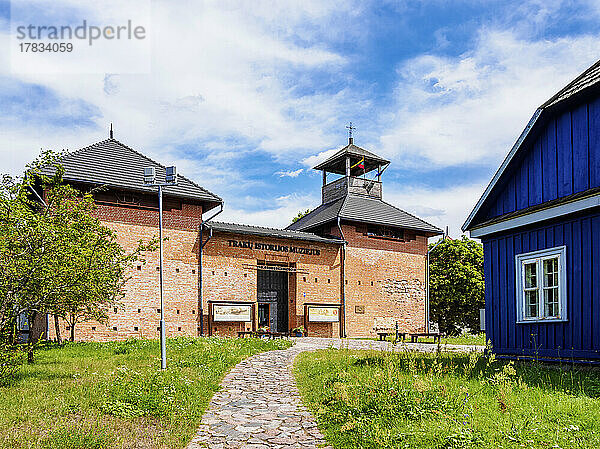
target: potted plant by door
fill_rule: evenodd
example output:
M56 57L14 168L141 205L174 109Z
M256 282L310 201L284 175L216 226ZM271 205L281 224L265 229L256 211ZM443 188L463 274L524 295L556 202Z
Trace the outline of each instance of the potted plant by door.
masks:
M299 337L300 337L304 336L305 332L305 328L302 326L300 326L293 329L292 330L292 336Z

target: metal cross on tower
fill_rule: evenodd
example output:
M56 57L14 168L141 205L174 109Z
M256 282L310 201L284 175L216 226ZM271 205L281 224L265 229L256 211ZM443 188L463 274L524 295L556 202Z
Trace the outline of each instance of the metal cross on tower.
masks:
M349 144L352 144L353 142L353 130L357 129L354 127L353 126L352 122L350 122L348 127L347 125L346 127L348 130Z

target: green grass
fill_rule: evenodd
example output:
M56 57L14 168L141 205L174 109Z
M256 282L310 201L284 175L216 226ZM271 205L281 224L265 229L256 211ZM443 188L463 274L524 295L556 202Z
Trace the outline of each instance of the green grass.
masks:
M394 353L327 349L311 353L302 353L297 360L294 370L304 402L315 415L320 428L334 448L425 448L448 449L489 448L597 448L600 444L600 371L583 368L549 367L533 363L514 364L479 355Z
M195 433L202 415L225 373L242 359L258 352L289 347L291 343L281 340L201 338L179 338L168 340L168 369L163 372L156 368L160 366L158 341L145 340L105 343L70 343L60 347L50 347L37 351L35 364L23 366L14 382L0 389L0 448L83 449L118 448L183 448Z
M441 344L467 345L478 345L485 346L486 342L485 333L478 334L464 334L459 336L453 337L441 337Z

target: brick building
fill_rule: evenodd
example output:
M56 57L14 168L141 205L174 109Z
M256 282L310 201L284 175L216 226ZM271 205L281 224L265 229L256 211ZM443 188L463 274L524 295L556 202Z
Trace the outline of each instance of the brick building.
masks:
M414 331L425 327L425 269L428 238L442 233L439 229L383 201L381 175L390 162L354 145L351 138L349 145L315 168L323 172L322 205L285 229L277 229L218 222L211 219L223 209L222 199L180 175L178 185L164 188L163 233L168 239L164 245L165 315L167 336L236 335L240 331L266 327L273 331L285 332L303 325L310 335L333 336L371 336L375 326L385 326L397 320L402 331ZM156 168L158 178L165 177L165 168L113 138L111 134L110 138L66 155L61 162L65 170L64 179L84 191L93 190L101 222L114 230L121 245L130 249L141 239L147 240L158 234L158 202L156 192L143 184L143 168L151 166ZM123 301L109 312L108 324L90 322L77 324L76 335L77 340L111 340L132 337L158 338L160 316L158 255L157 251L145 255L146 263L139 263L132 270ZM48 337L54 338L54 326L48 325ZM375 179L366 178L376 169ZM328 175L338 178L328 183ZM63 322L63 332L69 331Z

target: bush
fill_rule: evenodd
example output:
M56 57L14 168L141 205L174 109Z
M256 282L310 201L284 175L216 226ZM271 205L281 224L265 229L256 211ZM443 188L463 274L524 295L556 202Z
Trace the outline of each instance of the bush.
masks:
M25 352L17 346L9 345L4 345L0 347L0 386L7 386L14 382L21 367L25 360L26 356Z

